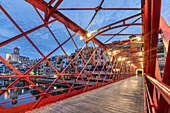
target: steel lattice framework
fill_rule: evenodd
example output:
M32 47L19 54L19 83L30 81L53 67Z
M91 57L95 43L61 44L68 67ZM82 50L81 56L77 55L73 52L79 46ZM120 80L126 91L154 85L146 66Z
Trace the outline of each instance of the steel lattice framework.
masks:
M21 72L8 62L0 55L0 60L14 71L18 75L14 76L0 76L0 79L7 78L17 78L5 88L0 90L0 96L3 96L7 91L12 90L17 90L27 88L34 88L40 93L34 95L2 102L0 102L0 112L23 112L37 108L41 106L67 98L93 89L130 77L135 75L135 70L138 68L143 68L145 75L144 83L145 101L145 112L163 112L167 113L170 109L169 105L170 103L170 78L168 69L170 61L170 53L168 51L166 62L163 79L161 81L157 60L158 34L160 33L164 41L165 46L167 51L170 50L170 46L168 47L169 43L170 29L166 22L160 14L161 6L161 0L141 0L141 8L103 8L102 5L105 0L102 0L96 8L57 8L64 0L51 0L47 2L43 0L24 0L28 3L33 6L35 10L40 17L43 22L44 23L29 30L25 31L19 26L4 8L0 4L0 8L3 12L10 20L21 33L7 40L0 42L0 48L19 39L25 37L29 42L37 51L43 58L24 73ZM102 27L92 31L88 32L90 26L99 11L104 10L138 10L142 12L113 23L108 23L108 25ZM31 39L28 35L29 34L42 28L45 27L55 40L57 42L58 46L47 55L44 54ZM87 26L87 29L84 29L66 16L60 12L62 10L94 10L95 13ZM49 60L48 58L60 48L69 61L69 63L60 73L58 70ZM56 22L56 21L60 22L65 26L66 30L70 36L61 44L55 34L48 25ZM30 72L36 68L45 61L54 70L57 75L29 75ZM17 101L26 99L36 97L38 101L35 101L12 107L9 108L3 107L3 104ZM71 58L63 47L70 41L72 41L77 50L77 52L74 57ZM142 26L142 34L120 34L130 26ZM53 77L57 76L51 83L45 84L36 84L30 79L36 77L38 78L49 77ZM109 43L114 37L119 35L123 36L134 35L141 37L135 37L125 40ZM82 39L84 42L84 46L80 48L77 44L74 38L77 34L80 34ZM75 62L80 56L82 59L84 64L81 70L77 69ZM65 84L67 88L49 91L53 86L59 84ZM23 80L27 81L30 85L19 87L14 87L18 82ZM73 74L65 74L65 72L70 66L77 72ZM111 34L105 34L110 30L117 28L122 28L119 32ZM99 36L110 36L110 38L103 42L96 38ZM88 50L89 55L88 59L81 53L85 50ZM67 76L74 76L75 79L68 81L64 78ZM90 69L89 64L91 61L94 66L93 70ZM92 51L88 44L92 43L94 50ZM99 58L97 62L95 62L94 54ZM48 86L44 91L41 86ZM81 82L81 85L77 86L76 85L77 82ZM65 92L65 93L55 95L59 92ZM128 65L130 60L133 65ZM136 19L132 22L128 21L132 19ZM101 65L101 69L98 68L99 64ZM85 73L84 70L88 70L88 73ZM43 11L44 16L40 15ZM102 51L99 54L99 48ZM73 35L70 30L75 33ZM144 53L141 55L137 54L139 53ZM127 60L123 60L124 57ZM120 61L120 57L122 58ZM143 59L142 61L139 59Z

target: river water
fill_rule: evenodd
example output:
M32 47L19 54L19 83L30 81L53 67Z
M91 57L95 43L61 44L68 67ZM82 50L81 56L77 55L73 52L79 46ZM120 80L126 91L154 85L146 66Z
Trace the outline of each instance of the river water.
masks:
M31 96L36 95L41 93L36 89L33 87L26 87L28 88L14 89L8 90L1 96L0 97L0 103L3 102L9 101L11 100L18 99ZM38 100L39 96L37 96L35 97L28 98L26 99L18 100L2 104L0 104L0 105L5 107L7 108L12 107L14 106L23 104L31 102ZM10 85L13 81L6 80L2 80L2 78L0 78L0 89L3 89ZM30 86L30 84L24 80L19 81L15 86L11 88L17 87L28 86ZM63 89L63 87L52 86L49 91L50 93L50 91L54 91ZM50 85L45 86L44 84L43 86L39 86L39 88L41 88L44 92L49 86ZM63 90L62 92L52 93L52 95L55 95L65 93ZM31 81L35 83L33 84L39 85L40 83L33 81Z

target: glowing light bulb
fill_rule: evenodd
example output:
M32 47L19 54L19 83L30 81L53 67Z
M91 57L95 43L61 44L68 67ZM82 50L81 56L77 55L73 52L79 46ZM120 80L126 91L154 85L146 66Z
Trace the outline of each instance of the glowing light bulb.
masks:
M82 40L83 40L83 36L80 36L79 39Z
M108 55L111 55L111 52L108 52Z
M126 60L124 59L126 58L122 58L122 61Z
M117 59L120 61L123 59L119 58Z
M91 37L91 33L89 31L86 35L87 37Z
M116 51L111 52L114 54L115 54L118 52Z
M137 41L141 41L141 38L139 37L137 37Z
M141 56L142 54L142 52L141 52L137 55Z
M130 63L130 61L127 61L127 63Z

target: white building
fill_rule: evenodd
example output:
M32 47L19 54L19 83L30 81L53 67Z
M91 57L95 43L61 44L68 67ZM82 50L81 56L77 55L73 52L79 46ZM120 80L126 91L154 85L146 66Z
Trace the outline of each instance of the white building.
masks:
M16 61L20 63L27 63L29 61L29 57L22 56L21 57L19 53L19 49L20 48L16 47L14 48L14 52L9 54L6 54L6 59L8 62L11 61Z

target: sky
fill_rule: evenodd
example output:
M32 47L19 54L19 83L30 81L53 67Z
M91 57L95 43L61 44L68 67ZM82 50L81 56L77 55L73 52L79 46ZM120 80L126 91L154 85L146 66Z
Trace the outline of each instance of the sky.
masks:
M23 31L27 31L39 25L43 24L43 22L34 9L30 4L23 0L0 0L0 4L10 15L22 29ZM135 14L140 13L140 11L99 11L97 15L91 25L88 31L91 31L102 27ZM44 55L46 55L56 48L58 45L57 43L49 32L47 28L44 27L27 35L31 39ZM28 41L25 37L19 39L0 48L0 56L4 57L8 53L12 53L15 46L20 47L20 55L30 57L30 59L43 58ZM12 23L0 9L0 43L15 36L21 33ZM84 29L86 29L91 19L95 12L96 11L59 11L62 13L80 26ZM63 0L59 7L60 8L69 8L73 7L78 8L95 8L100 4L101 0ZM125 8L140 8L141 4L140 5L140 0L105 0L102 6L104 8L116 8L120 7ZM63 24L57 21L49 25L49 26L60 43L60 44L69 38L69 35L65 28ZM170 0L162 0L161 14L170 26ZM69 55L75 51L76 47L70 39L63 47L67 54ZM130 27L122 33L141 33L141 27L136 27L132 26L134 27ZM74 38L75 42L76 42L78 47L80 48L84 46L84 42L81 40L79 40L80 35L78 33ZM113 39L109 43L113 41L127 39L128 37L117 36ZM116 28L105 33L116 33L123 28ZM107 40L107 39L111 37L104 37L98 36L96 38L103 42ZM51 56L64 54L60 48L53 54ZM40 15L44 16L44 13L40 11ZM87 46L92 46L91 42ZM70 31L73 36L74 32ZM48 2L50 0L44 0ZM137 21L141 23L141 20ZM133 19L129 21L130 23Z

